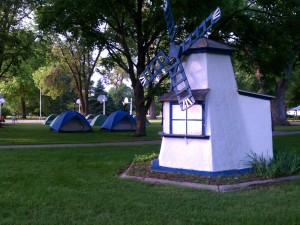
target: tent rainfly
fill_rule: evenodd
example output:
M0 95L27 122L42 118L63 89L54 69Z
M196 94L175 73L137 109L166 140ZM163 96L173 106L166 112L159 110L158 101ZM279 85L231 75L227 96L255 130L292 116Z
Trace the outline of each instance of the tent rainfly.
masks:
M88 114L85 118L90 122L93 120L96 115L94 114Z
M43 124L46 125L50 125L54 119L59 115L56 114L52 114L50 115L44 120Z
M50 125L51 129L58 132L87 132L92 131L92 129L89 123L82 114L79 113L75 111L68 111L61 114L57 117L55 119Z
M112 131L134 131L136 128L136 120L127 112L121 111L117 111L111 114L110 114L101 127L101 129L106 129Z
M91 126L96 126L101 127L107 118L107 116L105 115L100 114L95 117L94 118L90 123Z
M299 117L297 116L300 116L300 104L299 106L292 108L287 111L287 115Z

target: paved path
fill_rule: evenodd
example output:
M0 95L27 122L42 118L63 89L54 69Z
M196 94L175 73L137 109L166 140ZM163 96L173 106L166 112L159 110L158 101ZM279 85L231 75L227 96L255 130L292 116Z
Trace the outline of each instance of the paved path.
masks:
M18 120L14 122L10 119L5 119L5 123L11 124L18 123L42 123L45 121L43 120L38 120L24 119L18 119Z
M289 135L300 134L300 131L292 131L288 132L280 131L273 131L272 135L273 133L273 136L284 135Z

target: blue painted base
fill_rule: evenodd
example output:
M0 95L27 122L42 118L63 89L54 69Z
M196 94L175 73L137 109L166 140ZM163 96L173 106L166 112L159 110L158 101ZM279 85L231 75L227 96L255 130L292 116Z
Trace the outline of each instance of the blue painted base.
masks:
M174 172L186 174L194 174L198 175L214 177L217 176L226 176L242 174L250 173L251 172L251 168L242 169L238 170L230 170L222 171L210 172L206 171L190 170L185 169L173 168L161 166L159 164L159 159L156 159L152 161L151 169L154 170L159 171L170 172Z

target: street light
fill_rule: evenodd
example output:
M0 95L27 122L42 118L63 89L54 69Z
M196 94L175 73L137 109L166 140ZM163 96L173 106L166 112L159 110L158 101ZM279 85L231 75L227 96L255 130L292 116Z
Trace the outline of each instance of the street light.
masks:
M79 108L78 110L80 114L81 112L81 108L80 107L81 103L80 99L78 99L76 100L76 104L78 104Z
M40 97L39 95L40 99L40 113L39 120L43 119L42 118L42 87L40 83Z
M130 104L130 115L132 115L132 98L130 98L130 103L127 97L126 96L123 102L123 105L128 104Z
M104 95L100 95L97 97L97 101L98 100L100 104L103 103L103 115L105 115L105 101L107 101L107 97Z

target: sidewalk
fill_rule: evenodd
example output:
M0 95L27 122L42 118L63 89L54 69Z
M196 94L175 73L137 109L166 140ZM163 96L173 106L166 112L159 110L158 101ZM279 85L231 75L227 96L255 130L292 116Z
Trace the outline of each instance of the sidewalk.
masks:
M274 131L272 132L273 136L284 135L289 135L300 134L300 131L289 131L291 132L285 131Z
M10 119L5 119L5 123L11 123L9 124L20 123L42 123L45 121L43 120L38 120L24 119L18 119L14 122Z

